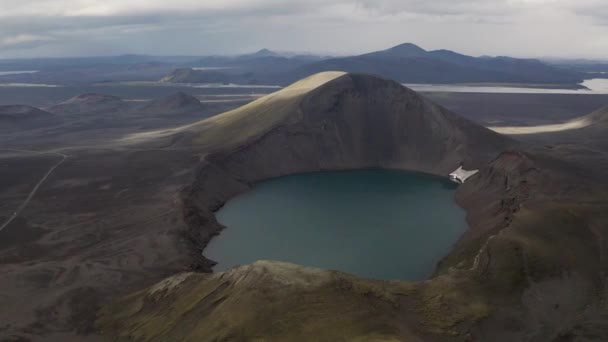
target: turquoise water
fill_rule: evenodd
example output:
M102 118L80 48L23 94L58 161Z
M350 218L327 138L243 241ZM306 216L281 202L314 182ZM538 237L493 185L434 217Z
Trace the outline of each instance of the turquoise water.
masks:
M428 278L433 272L438 261L445 256L466 228L465 213L453 201L455 185L444 179L417 173L380 170L311 173L289 176L259 183L249 192L238 196L226 204L216 215L218 221L228 227L212 240L203 254L218 263L213 270L219 271L258 260L276 260L347 272L363 277L379 279L420 280Z

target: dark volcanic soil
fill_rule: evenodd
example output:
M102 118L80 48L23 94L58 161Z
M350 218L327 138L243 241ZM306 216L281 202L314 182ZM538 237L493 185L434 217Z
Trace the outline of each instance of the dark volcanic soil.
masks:
M563 159L550 149L525 146L461 118L393 82L362 75L344 75L306 93L254 104L252 113L269 113L271 126L261 128L231 123L231 116L186 127L161 148L155 140L103 149L68 150L69 159L50 177L12 229L24 229L28 241L0 249L0 320L0 337L63 341L100 338L99 331L109 338L152 340L242 340L257 336L281 341L280 336L298 337L302 340L335 340L344 336L366 340L378 339L440 341L524 341L603 340L607 335L604 273L608 221L605 187L586 166ZM200 255L207 242L222 228L215 220L213 212L234 195L248 190L256 181L293 173L343 169L382 168L414 170L444 176L462 164L481 171L458 190L457 201L467 210L470 229L438 267L435 278L417 284L366 281L334 272L302 270L295 266L274 267L264 263L241 268L225 275L196 275L183 286L173 285L171 278L161 292L141 291L107 306L110 300L145 288L170 275L189 270L210 271L211 262ZM219 146L208 143L207 138L220 136L231 143ZM358 323L352 329L341 320ZM33 253L18 252L24 245ZM277 119L272 113L286 114ZM94 325L100 307L100 320Z
M403 318L390 336L395 339L439 341L489 340L494 341L554 341L563 337L601 339L607 336L603 316L605 287L601 270L606 267L604 237L608 215L604 214L606 189L589 169L554 156L550 150L528 148L457 117L396 84L365 76L347 75L329 82L306 95L293 110L293 114L271 129L241 142L231 149L221 149L207 155L197 171L195 183L183 192L184 214L190 229L184 235L192 247L193 269L209 271L212 263L200 255L206 244L221 228L212 214L230 198L248 189L256 181L293 173L356 168L390 168L415 170L444 176L461 164L482 169L457 191L457 200L467 211L470 228L439 266L434 279L414 285L416 293L406 304L384 312ZM229 312L209 310L205 300L198 307L198 322L218 322L223 329L202 331L182 326L179 333L204 339L222 338L227 331L235 339L253 336L273 336L277 331L330 340L328 330L315 330L312 322L311 335L298 331L284 315L288 307L280 307L286 299L270 298L267 305L276 309L258 312L265 320L256 324L247 319L239 320L237 313L248 308L235 306ZM148 338L176 338L172 331L151 332L138 327L151 316L164 311L167 303L152 289L124 299L104 311L100 325L113 337L142 334ZM220 286L209 295L220 303L227 298L247 302L250 291L263 291L287 280L272 272L274 266L258 264L231 272L218 278L202 277L188 284L195 287ZM152 309L126 315L117 310L122 307L140 306L139 301L154 303ZM166 296L195 296L198 292L169 288ZM357 297L357 280L349 280L343 294ZM370 292L381 299L369 306L381 305L383 296L398 295L385 288L389 295ZM176 321L193 319L186 310ZM370 309L367 321L379 319ZM279 320L285 330L270 327ZM322 299L340 305L335 297ZM377 324L395 324L381 319ZM319 320L330 319L319 312Z

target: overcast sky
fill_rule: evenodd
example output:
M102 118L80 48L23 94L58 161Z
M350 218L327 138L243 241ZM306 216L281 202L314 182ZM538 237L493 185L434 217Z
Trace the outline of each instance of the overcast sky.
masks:
M250 52L265 47L276 50L336 54L352 54L387 48L405 42L412 42L426 49L449 49L473 55L494 55L608 58L608 0L301 0L18 0L0 0L0 58L19 57L112 55L127 53L177 55L229 54Z

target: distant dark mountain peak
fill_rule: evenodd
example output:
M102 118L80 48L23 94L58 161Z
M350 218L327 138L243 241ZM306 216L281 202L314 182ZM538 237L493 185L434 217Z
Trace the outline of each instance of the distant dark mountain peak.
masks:
M426 56L428 53L427 51L414 44L410 43L405 43L390 48L385 50L378 51L365 54L356 57L379 58L406 58Z
M11 131L14 130L20 131L48 126L60 123L62 121L58 117L51 113L32 106L24 105L5 105L0 107L0 130L4 131L7 130Z
M52 117L54 115L38 108L26 105L5 105L0 107L0 118L9 118L18 120L21 119L27 119L48 117Z
M128 103L116 96L93 93L86 93L73 97L48 109L50 112L58 114L95 113L102 112L106 113L116 112L120 109L128 107Z
M410 43L404 43L382 51L378 52L378 53L391 56L398 57L408 57L419 56L423 55L427 53L427 51L414 44Z
M169 74L164 77L159 81L162 82L180 82L182 81L190 75L194 73L194 70L191 68L177 68Z
M402 83L433 83L442 84L465 83L480 83L543 84L572 86L582 82L585 76L581 73L549 66L536 60L500 57L486 58L480 58L464 55L453 51L443 50L427 51L411 43L406 43L384 50L362 55L328 59L306 65L296 70L290 81L322 71L339 70L351 73L373 74L388 78L394 79Z
M266 48L264 48L252 54L246 54L241 57L253 58L270 57L281 57L281 54L278 53L273 51Z
M253 54L256 55L277 55L277 53L266 48L264 48Z
M453 51L451 50L444 49L440 49L438 50L434 50L430 52L430 53L438 55L453 56L462 56L471 57Z
M180 83L217 83L287 85L298 80L320 72L337 70L353 73L371 74L393 79L402 83L434 83L439 84L472 83L535 84L563 85L569 88L580 83L589 75L572 70L562 69L545 64L537 60L503 57L475 57L444 49L428 51L412 43L404 43L388 49L355 56L328 58L295 58L284 54L280 55L267 49L263 49L253 54L227 58L204 58L197 64L207 67L219 67L206 70L178 69L161 79L163 82Z
M62 103L65 104L100 104L116 102L120 102L123 100L120 98L115 96L102 94L92 93L86 93L74 97Z
M195 111L200 110L203 106L199 100L193 96L186 93L180 91L169 95L165 97L155 100L146 105L144 108L145 111L150 111L155 112L159 111L168 112L174 112L176 113L188 111Z
M175 93L168 96L159 100L158 103L163 105L169 107L181 108L189 106L200 106L201 104L199 100L193 96L180 91L180 92Z

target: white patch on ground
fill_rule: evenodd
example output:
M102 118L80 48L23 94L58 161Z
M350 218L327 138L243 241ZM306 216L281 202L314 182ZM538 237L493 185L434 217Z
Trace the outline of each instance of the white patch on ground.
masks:
M590 80L586 80L580 85L582 85L590 89L595 93L601 93L603 94L608 93L608 79L588 79Z
M489 85L446 84L405 84L403 85L417 92L438 92L461 93L497 93L520 94L580 94L584 95L601 94L608 94L608 79L589 79L580 84L588 89L571 89L523 87L511 86Z
M0 83L0 88L2 87L6 88L15 87L38 87L49 88L53 88L64 87L59 85L44 84L24 83Z
M183 86L197 88L248 88L271 89L280 89L282 86L274 85L257 85L235 84L219 84L215 83L207 84L201 84L181 83L173 83L180 86Z
M28 70L26 71L0 71L0 76L14 75L27 74L31 74L39 72L39 71L32 70Z
M236 67L193 67L190 69L199 71L214 70L224 70L233 69Z
M555 124L532 126L513 126L491 127L487 127L496 132L501 134L512 135L519 135L556 132L564 131L583 128L588 126L592 124L593 120L588 117L583 117L563 123L559 124Z
M478 170L465 170L461 165L460 167L449 175L452 180L460 183L464 183L467 179L476 174L480 171Z

